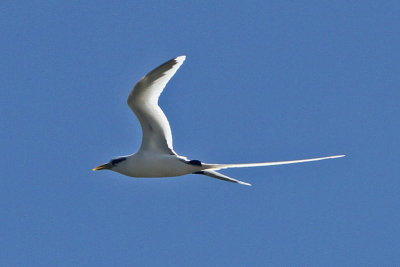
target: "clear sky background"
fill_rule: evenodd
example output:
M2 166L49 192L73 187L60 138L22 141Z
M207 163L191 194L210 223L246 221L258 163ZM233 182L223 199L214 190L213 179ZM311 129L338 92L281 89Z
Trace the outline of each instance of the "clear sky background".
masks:
M400 5L398 1L280 1L2 1L0 21L1 32L0 165L0 266L304 266L352 266L400 264L399 167ZM346 158L293 165L225 170L224 174L253 183L252 187L229 183L198 175L161 179L133 179L110 171L93 172L92 168L117 156L135 153L141 142L141 127L125 101L136 81L163 62L183 54L187 55L187 60L166 88L159 102L171 122L175 151L190 158L213 163L233 163L289 160L343 154Z

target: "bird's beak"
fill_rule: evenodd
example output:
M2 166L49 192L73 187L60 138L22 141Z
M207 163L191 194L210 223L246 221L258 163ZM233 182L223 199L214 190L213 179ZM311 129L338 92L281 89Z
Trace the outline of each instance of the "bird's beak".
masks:
M112 167L113 166L109 163L104 163L106 164L103 164L94 168L93 167L93 171L96 171L106 169L111 169Z

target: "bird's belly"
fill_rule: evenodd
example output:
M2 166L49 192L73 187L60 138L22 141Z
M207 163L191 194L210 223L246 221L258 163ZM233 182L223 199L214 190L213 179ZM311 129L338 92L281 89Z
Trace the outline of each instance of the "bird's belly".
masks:
M132 177L142 177L146 178L157 177L171 177L184 175L199 171L203 168L202 167L188 164L178 158L174 156L168 156L164 157L147 157L139 159L127 164L128 167L121 173Z

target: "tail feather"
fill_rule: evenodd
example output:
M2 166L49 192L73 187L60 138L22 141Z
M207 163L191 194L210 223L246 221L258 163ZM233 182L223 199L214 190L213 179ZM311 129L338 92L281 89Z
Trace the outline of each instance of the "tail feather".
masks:
M316 161L322 160L329 159L344 157L346 155L335 155L337 156L332 156L316 158L308 159L297 160L287 161L272 162L252 163L232 164L203 164L204 167L206 167L207 171L214 170L212 171L218 170L232 168L256 167L263 166L267 166L280 165L298 163Z
M206 170L204 171L195 172L194 174L200 174L208 176L214 178L230 182L237 183L249 186L252 184L244 182L230 177L212 170Z

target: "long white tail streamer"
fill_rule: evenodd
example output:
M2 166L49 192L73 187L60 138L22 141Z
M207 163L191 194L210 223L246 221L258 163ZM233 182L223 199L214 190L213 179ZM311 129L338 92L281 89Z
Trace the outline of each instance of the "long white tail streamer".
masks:
M308 159L296 160L286 161L272 162L252 163L229 164L203 164L208 167L210 167L206 169L214 170L218 170L232 168L238 168L253 167L268 166L281 165L299 163L315 161L318 161L327 159L331 159L343 157L346 155L335 155L337 156L332 156L316 158Z

